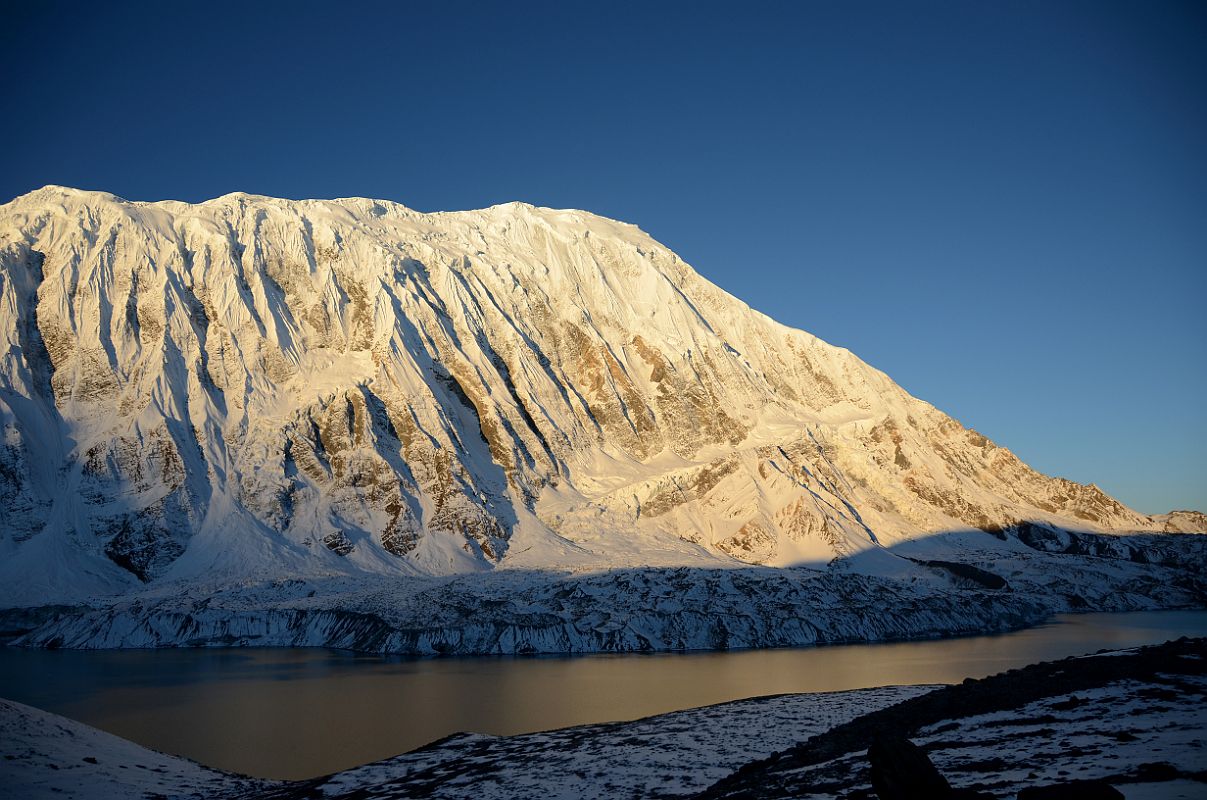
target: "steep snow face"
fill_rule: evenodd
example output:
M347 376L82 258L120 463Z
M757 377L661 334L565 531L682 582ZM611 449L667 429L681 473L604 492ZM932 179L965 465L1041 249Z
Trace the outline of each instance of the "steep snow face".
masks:
M1094 531L1183 529L1197 520L1141 517L1095 488L1036 474L1009 452L910 395L848 352L772 321L704 280L678 257L635 227L578 211L558 211L514 203L471 212L423 214L383 200L290 201L236 194L199 204L130 202L102 193L48 186L0 207L0 556L5 602L62 600L116 590L159 578L344 573L453 574L505 565L524 568L697 564L731 560L771 565L822 562L943 530L1004 527L1025 520Z

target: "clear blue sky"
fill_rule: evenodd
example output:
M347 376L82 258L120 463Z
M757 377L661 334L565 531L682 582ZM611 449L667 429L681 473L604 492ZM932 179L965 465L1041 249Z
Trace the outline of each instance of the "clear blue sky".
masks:
M776 318L851 349L913 392L1012 449L1037 469L1101 486L1146 513L1207 503L1207 3L1044 2L560 3L304 3L9 4L0 27L0 81L6 114L0 133L0 195L5 200L50 182L106 190L130 198L199 200L237 190L294 198L362 195L393 199L422 210L471 208L516 199L547 206L580 208L637 223L723 287Z

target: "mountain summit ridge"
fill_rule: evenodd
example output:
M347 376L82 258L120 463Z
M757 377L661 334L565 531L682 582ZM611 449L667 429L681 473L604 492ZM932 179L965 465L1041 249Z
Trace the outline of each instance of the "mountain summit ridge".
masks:
M996 531L1021 524L1106 533L1204 529L1198 512L1146 517L1095 488L1038 474L1009 452L910 394L846 350L774 321L714 285L636 226L585 212L507 203L475 211L423 213L389 201L356 198L293 201L235 193L201 203L126 201L106 193L47 186L0 207L0 500L7 511L0 525L4 603L60 602L127 590L146 582L214 576L359 574L446 575L492 569L821 564L954 530Z

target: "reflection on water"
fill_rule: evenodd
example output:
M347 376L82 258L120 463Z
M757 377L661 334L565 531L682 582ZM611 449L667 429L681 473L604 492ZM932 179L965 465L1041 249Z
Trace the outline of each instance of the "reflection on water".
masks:
M1174 611L1060 616L1052 624L1005 635L916 642L698 654L409 660L316 649L219 649L107 651L29 651L0 648L0 695L67 716L163 751L184 755L208 765L262 777L299 778L319 775L404 752L454 732L467 731L506 735L594 722L631 719L680 709L766 694L839 690L896 684L953 683L1044 660L1207 633L1207 611Z

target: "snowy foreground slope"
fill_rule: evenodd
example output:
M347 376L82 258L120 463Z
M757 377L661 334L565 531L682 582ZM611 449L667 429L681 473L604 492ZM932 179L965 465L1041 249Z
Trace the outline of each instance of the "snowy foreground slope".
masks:
M1207 529L1202 513L1141 516L1095 488L1037 474L1005 450L907 393L850 353L768 319L716 287L638 228L589 214L509 204L471 212L425 214L375 200L291 201L235 194L198 204L128 202L112 195L51 186L0 207L0 608L61 607L56 614L9 613L3 627L31 643L89 646L234 642L353 644L413 652L498 652L750 645L929 634L1014 625L1077 607L1136 608L1203 603L1202 538L1164 534Z
M235 797L271 787L272 783L243 778L207 768L186 759L157 752L75 721L11 701L0 699L0 739L3 759L0 763L0 797L16 800L36 800L40 798L77 798L91 800L124 800L130 798L198 797Z
M1207 743L1207 651L1203 639L1049 663L945 688L914 686L757 698L667 714L641 720L506 737L459 734L404 755L308 781L277 783L250 780L209 770L186 760L156 753L63 718L0 700L0 725L6 757L0 763L0 797L45 798L163 797L252 797L268 800L342 798L397 800L404 798L664 798L869 796L867 747L879 736L907 736L923 747L955 788L977 788L993 798L1013 798L1020 789L1076 779L1102 779L1130 798L1198 798L1207 787L1203 753Z

